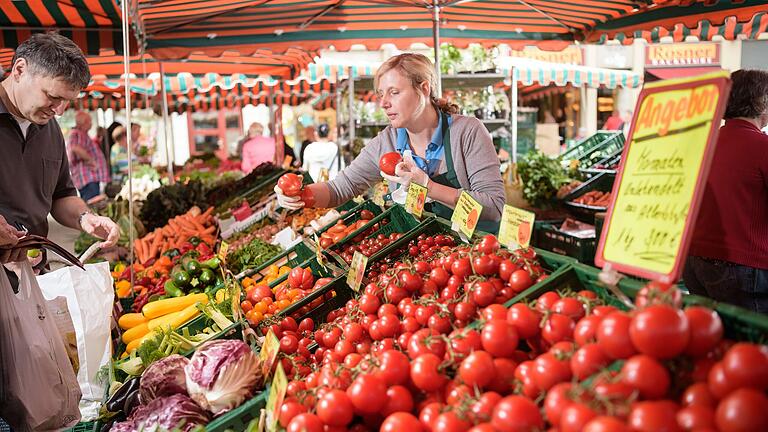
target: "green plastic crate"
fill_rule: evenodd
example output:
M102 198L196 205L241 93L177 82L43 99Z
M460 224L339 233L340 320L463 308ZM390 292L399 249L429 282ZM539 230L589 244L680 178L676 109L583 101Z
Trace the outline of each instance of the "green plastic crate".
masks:
M625 138L621 131L598 131L592 136L585 139L561 155L561 159L564 166L569 166L571 160L579 160L579 166L586 167L590 167L620 149L624 147Z
M315 256L315 252L310 247L303 243L299 243L283 252L275 256L258 267L251 268L247 268L237 275L237 279L241 280L246 277L252 277L256 275L262 277L264 277L268 268L274 264L279 266L286 265L290 267L294 267L307 260Z
M298 323L307 318L311 318L317 327L321 323L325 323L327 315L332 311L343 307L348 301L354 297L355 293L346 283L346 273L321 288L314 291L300 301L293 304L284 310L277 314L277 316L293 316ZM318 298L329 295L330 292L331 297L313 309L301 314L300 310L304 307Z
M617 172L619 163L620 163L623 151L623 148L622 148L602 159L589 167L579 169L579 171L589 178L590 178L603 173L611 173L615 174ZM604 167L609 167L615 165L615 168L601 168Z
M563 198L565 205L565 209L573 216L577 219L594 225L595 214L601 212L605 212L608 207L599 207L575 203L574 200L591 191L611 192L615 181L616 175L613 173L605 172L594 177L577 188Z
M576 263L562 268L544 280L514 297L504 305L508 307L516 303L534 300L543 294L550 291L570 289L575 292L582 290L589 290L594 292L608 304L624 310L628 309L627 305L622 302L596 279L599 270L592 272L590 267ZM637 281L624 278L619 281L619 289L628 296L634 296L643 285Z
M305 268L309 268L316 279L321 278L335 278L341 273L341 269L340 269L332 263L328 265L321 265L317 260L316 254L312 256L304 261L294 265L291 265L292 268L298 267ZM268 284L270 288L274 288L281 283L287 280L290 273L286 273Z
M370 200L367 200L359 204L358 204L351 208L347 209L347 213L337 220L330 223L317 232L318 237L329 229L339 220L343 221L344 224L348 226L360 220L360 214L362 210L369 210L376 216L377 216L383 213L383 209L379 206ZM344 204L348 206L355 201L350 201Z
M243 333L242 334L243 329L247 324L241 321L236 321L230 326L212 336L209 340L230 339L242 339ZM202 314L175 331L181 335L184 329L188 329L191 334L196 334L215 323ZM191 349L180 353L182 355L188 357L193 353L195 349Z
M265 389L237 408L224 414L213 420L204 428L208 432L222 432L230 430L238 432L247 430L250 423L254 420L258 421L262 409L266 408L268 396L268 389Z
M356 230L329 248L330 256L340 264L344 269L350 266L337 254L347 245L355 241L357 237L364 233L383 220L387 221L387 225L380 225L378 229L366 236L365 238L381 234L388 235L395 232L404 234L409 232L422 224L414 216L410 214L400 205L395 205L375 217L362 227ZM368 262L377 260L390 252L393 249L386 247L370 257Z

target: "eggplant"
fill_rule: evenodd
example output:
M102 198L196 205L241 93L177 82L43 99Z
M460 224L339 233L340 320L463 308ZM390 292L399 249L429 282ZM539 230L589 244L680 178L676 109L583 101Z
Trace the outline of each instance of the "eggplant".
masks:
M123 411L126 415L130 415L131 411L135 408L140 405L140 397L138 387L136 390L128 394L125 400L124 404Z
M128 396L135 391L138 391L140 384L140 377L134 377L124 383L109 399L106 404L106 407L109 412L117 412L121 411L125 405L125 401Z

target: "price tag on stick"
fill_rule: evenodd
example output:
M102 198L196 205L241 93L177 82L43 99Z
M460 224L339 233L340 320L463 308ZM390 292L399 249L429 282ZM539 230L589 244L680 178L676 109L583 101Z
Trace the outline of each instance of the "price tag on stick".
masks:
M347 278L347 285L357 293L360 289L360 288L367 264L368 257L355 250Z
M535 219L535 214L531 212L516 208L505 204L504 207L499 232L499 241L509 249L514 250L520 248L527 248L530 244L531 236Z
M469 195L466 191L462 191L452 215L451 220L458 230L469 238L471 238L474 232L483 209L482 205Z
M267 333L259 355L261 361L262 373L265 378L269 375L275 360L279 352L280 345L278 339L272 330L270 329Z
M229 246L227 242L223 241L222 241L219 248L218 255L219 259L223 262L225 262L228 254Z
M421 218L426 200L428 189L423 186L413 182L411 182L407 194L405 204L406 211L418 218Z
M269 394L266 407L267 411L267 431L277 431L280 407L282 406L287 388L288 380L281 363L279 362L270 387Z

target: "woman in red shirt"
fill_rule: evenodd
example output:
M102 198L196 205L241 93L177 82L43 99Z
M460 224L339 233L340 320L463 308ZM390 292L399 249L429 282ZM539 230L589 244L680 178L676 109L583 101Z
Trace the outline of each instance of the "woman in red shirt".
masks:
M720 129L716 148L684 273L684 282L691 293L710 297L718 301L730 303L761 313L768 313L768 136L760 130L768 126L768 71L740 70L732 74L732 88L724 117L727 121Z

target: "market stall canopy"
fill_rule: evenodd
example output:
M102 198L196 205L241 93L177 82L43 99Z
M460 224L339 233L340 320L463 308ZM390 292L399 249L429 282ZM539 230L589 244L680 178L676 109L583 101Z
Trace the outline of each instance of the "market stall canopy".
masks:
M643 82L643 75L630 71L589 67L577 65L545 62L536 60L518 57L508 57L500 60L500 68L503 74L507 76L511 74L513 79L523 85L541 85L546 86L553 84L560 86L573 85L578 87L583 85L594 88L606 87L611 88L619 87L632 88L639 88Z
M652 42L658 42L665 37L671 37L676 41L684 41L687 36L694 36L703 42L718 36L730 41L742 37L753 39L768 31L768 0L667 0L630 14L597 24L592 31L588 33L586 40L590 42L604 42L610 39L615 39L630 44L634 38L640 38Z
M140 0L138 14L140 20L139 33L149 51L157 58L182 58L199 49L212 56L226 50L236 50L245 54L263 47L280 50L298 46L307 49L318 49L332 46L340 50L346 50L356 43L378 50L382 44L392 43L401 48L407 48L417 42L432 44L432 2L413 0L271 0L231 2L226 1L182 0L163 1ZM561 49L599 23L625 15L648 2L633 0L589 1L579 2L555 0L487 0L469 1L439 0L441 23L441 40L462 48L471 43L490 45L506 43L516 47L533 44L550 49Z
M23 1L0 0L0 47L15 48L33 33L53 30L73 40L87 55L99 55L102 49L115 49L121 55L123 45L120 8L116 0L45 0ZM132 34L130 40L134 52L136 38Z

